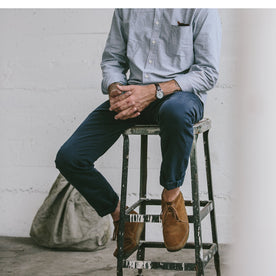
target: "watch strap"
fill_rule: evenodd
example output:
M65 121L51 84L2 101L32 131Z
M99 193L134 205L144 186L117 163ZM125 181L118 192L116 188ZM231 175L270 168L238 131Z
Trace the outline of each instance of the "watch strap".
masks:
M156 89L156 98L158 99L162 99L164 97L164 93L162 89L159 84L160 83L155 83Z
M154 83L156 87L156 90L159 91L161 90L162 91L161 87L160 87L159 83Z

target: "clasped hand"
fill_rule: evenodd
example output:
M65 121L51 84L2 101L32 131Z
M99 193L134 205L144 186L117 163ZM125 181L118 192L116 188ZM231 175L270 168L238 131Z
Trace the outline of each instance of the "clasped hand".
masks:
M128 85L124 86L118 85L109 92L110 107L110 111L114 111L117 112L116 116L114 117L117 121L118 119L123 120L134 118L140 115L140 112L144 110L149 104L155 100L155 86L152 84L148 85L143 85L145 86L137 85Z

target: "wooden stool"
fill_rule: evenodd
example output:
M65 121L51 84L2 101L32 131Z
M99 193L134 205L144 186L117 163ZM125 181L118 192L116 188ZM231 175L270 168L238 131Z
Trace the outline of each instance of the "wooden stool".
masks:
M194 226L194 243L187 243L183 249L193 249L195 252L195 263L187 263L183 260L180 262L157 262L149 260L145 260L145 248L165 248L164 242L149 242L145 241L145 229L142 234L137 253L136 260L133 261L123 257L123 251L124 229L125 222L140 222L151 223L161 223L160 215L156 215L146 214L146 205L161 205L161 199L151 199L147 198L147 157L148 135L158 135L160 130L158 125L137 125L126 130L123 134L123 160L120 210L121 216L119 224L118 239L118 248L117 275L123 275L123 268L127 268L138 269L138 275L142 275L142 269L155 269L185 271L196 271L197 276L204 275L204 268L213 257L215 265L217 276L221 276L220 269L220 264L216 225L214 201L212 183L210 158L208 138L209 129L211 128L211 122L208 118L203 120L194 125L194 138L190 157L192 196L192 200L185 200L185 206L193 206L193 215L188 216L189 220ZM129 135L141 135L140 181L140 192L139 199L133 205L126 209L127 184L128 170L129 144ZM199 190L197 160L196 147L198 135L203 133L204 150L208 192L208 200L202 201L199 198ZM212 236L212 243L202 243L202 236L201 221L210 213ZM139 206L139 214L130 214L130 212Z

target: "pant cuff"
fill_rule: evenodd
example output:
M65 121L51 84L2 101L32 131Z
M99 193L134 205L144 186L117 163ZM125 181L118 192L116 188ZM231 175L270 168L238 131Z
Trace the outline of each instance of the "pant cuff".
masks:
M116 195L113 206L112 206L109 208L98 212L98 215L102 217L103 217L114 212L118 204L119 200L119 198L117 194Z
M174 181L164 181L160 180L160 181L161 187L162 185L165 189L169 190L173 190L171 189L177 188L181 186L182 186L182 185L184 181L184 176L182 177L178 180Z

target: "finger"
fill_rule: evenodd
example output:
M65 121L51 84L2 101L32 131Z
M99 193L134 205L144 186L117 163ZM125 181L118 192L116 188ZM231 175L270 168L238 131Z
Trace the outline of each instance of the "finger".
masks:
M126 110L120 112L114 117L117 121L119 119L124 120L128 118L133 115L135 114L133 113L137 113L137 108L135 107L131 107L133 108L130 108Z
M137 110L136 112L129 116L128 119L138 117L140 114L139 110L138 112Z
M122 91L130 91L134 89L134 85L129 85L123 86L117 85L118 89Z
M127 98L133 93L129 91L125 93L124 93L121 95L117 96L113 98L110 98L110 106L109 110L112 111L116 111L117 108L118 110L118 106L120 106L119 102L121 102L125 100ZM117 102L118 104L115 106L114 106ZM124 109L123 107L122 111Z
M131 101L126 101L126 102L119 106L117 109L119 109L119 111L127 110L128 109L134 106L135 106L135 102Z
M133 93L129 91L127 92L115 97L115 98L112 99L112 105L113 105L118 102L122 101L127 98Z
M120 120L125 120L134 118L139 116L140 114L141 113L137 112L132 115L125 116L119 119Z
M131 95L132 95L132 92L130 91L128 91L122 94L117 97L119 101L120 100L123 100L127 98Z
M129 99L127 99L117 102L110 106L110 111L117 110L122 111L127 109L130 108L130 107L135 105L135 102L134 101Z
M116 97L122 93L121 91L116 89L117 90L113 90L109 92L109 96L112 97Z

